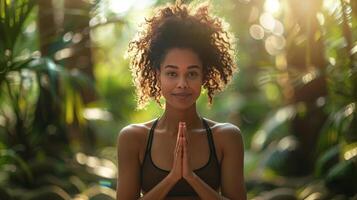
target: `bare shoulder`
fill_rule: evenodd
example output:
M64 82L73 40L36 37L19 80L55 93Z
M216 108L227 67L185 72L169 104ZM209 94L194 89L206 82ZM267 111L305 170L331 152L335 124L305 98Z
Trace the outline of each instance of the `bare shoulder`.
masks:
M210 127L216 135L218 135L221 137L237 137L241 136L241 132L239 128L235 125L231 123L223 123L214 121L209 119L205 119Z
M224 123L218 122L208 119L206 119L209 125L212 130L215 141L217 141L218 145L223 148L232 146L236 146L232 148L242 147L243 143L243 140L241 132L239 128L235 125L231 123Z
M152 125L154 120L152 120L147 122L134 124L130 124L122 128L119 133L117 139L118 139L118 143L124 143L132 145L137 145L142 146L142 144L146 142L147 135Z

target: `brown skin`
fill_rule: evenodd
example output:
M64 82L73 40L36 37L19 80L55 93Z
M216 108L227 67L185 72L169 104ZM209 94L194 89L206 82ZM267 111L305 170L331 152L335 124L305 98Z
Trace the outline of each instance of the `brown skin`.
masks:
M209 161L209 147L205 129L196 110L196 101L200 94L202 83L202 65L197 55L192 50L175 48L168 51L157 74L166 104L165 110L156 127L151 153L153 161L158 167L170 171L169 175L156 186L145 194L141 199L197 199L197 197L180 197L166 198L166 195L180 178L185 178L197 193L201 199L223 199L246 200L246 194L244 185L243 166L244 151L242 137L238 128L232 124L215 122L211 120L207 120L212 131L217 155L221 166L221 194L211 188L198 177L193 170L202 167ZM117 199L124 200L140 199L140 167L143 162L149 129L153 126L153 121L140 124L132 124L122 129L118 137L118 156L119 170L117 193ZM186 93L188 97L178 97L177 93ZM185 125L180 126L181 121Z

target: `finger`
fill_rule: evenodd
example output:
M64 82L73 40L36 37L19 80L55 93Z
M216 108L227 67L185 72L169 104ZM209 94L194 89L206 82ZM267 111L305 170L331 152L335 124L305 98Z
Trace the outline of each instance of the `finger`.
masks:
M179 135L178 135L176 144L175 151L178 152L180 147L182 148L181 141L180 143L181 138L180 140L181 136Z
M177 139L176 146L178 146L179 142L180 134L181 128L182 128L180 123L179 122L178 134L177 135Z
M180 144L178 144L175 149L175 155L177 155L179 151L180 146L178 145Z
M185 138L186 136L186 123L184 122L182 122L182 133Z
M187 132L186 123L184 123L182 128L183 132L182 130L184 138L184 141L187 145L188 141Z
M174 160L179 160L181 158L182 146L180 143L181 143L180 141L177 147L175 152L175 156Z
M183 122L180 121L179 123L179 127L178 134L180 136L182 136L183 126Z
M182 140L182 146L184 153L186 151L187 147L187 142L186 138L183 137Z
M180 143L181 149L180 147L181 153L181 157L185 156L184 155L184 139L185 138L181 137L181 145Z
M182 151L182 147L183 148L181 143L179 138L179 141L175 151L175 156L178 157L182 157L180 155Z
M184 143L183 147L182 152L183 150L182 157L182 162L184 166L185 164L185 167L188 162L188 154L187 147Z

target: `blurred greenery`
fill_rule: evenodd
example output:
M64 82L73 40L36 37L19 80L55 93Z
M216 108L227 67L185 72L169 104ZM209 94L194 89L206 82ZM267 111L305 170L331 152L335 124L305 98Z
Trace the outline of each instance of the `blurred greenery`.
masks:
M118 131L128 123L139 123L159 116L163 111L153 102L144 110L136 110L135 94L131 79L128 60L125 53L140 24L153 12L153 7L174 1L162 0L124 1L106 0L85 1L69 0L56 1L34 0L0 1L0 199L115 199L116 177L116 139ZM227 121L240 126L245 144L245 171L246 185L249 199L357 199L357 116L356 111L357 89L357 27L357 0L211 0L212 12L225 20L237 39L237 62L240 70L226 90L215 97L213 106L209 109L205 90L197 102L201 114L214 120ZM201 2L186 0L195 4Z

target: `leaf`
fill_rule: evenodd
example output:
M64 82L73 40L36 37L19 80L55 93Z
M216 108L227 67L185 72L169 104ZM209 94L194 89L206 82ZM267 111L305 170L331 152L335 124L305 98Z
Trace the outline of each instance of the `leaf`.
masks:
M347 160L338 163L330 170L326 177L326 186L333 191L346 194L353 195L354 195L357 190L357 168L356 161L351 160Z
M268 115L268 116L259 129L254 135L252 141L252 148L258 151L263 150L274 138L278 133L277 128L281 126L294 117L296 113L296 107L293 105L288 105L279 109L270 115Z
M56 200L70 200L72 199L68 193L61 188L57 186L53 185L49 185L51 186L47 186L35 189L36 190L32 190L22 197L22 199L27 200L47 199Z
M19 156L12 150L10 149L6 149L4 150L0 150L0 157L6 158L5 157L9 158L11 163L17 163L20 168L24 171L28 179L28 180L32 181L33 179L33 177L30 169L27 163Z
M327 150L327 151L320 156L318 158L315 169L315 173L318 177L322 177L326 175L329 170L339 161L340 148L339 145L335 145Z

